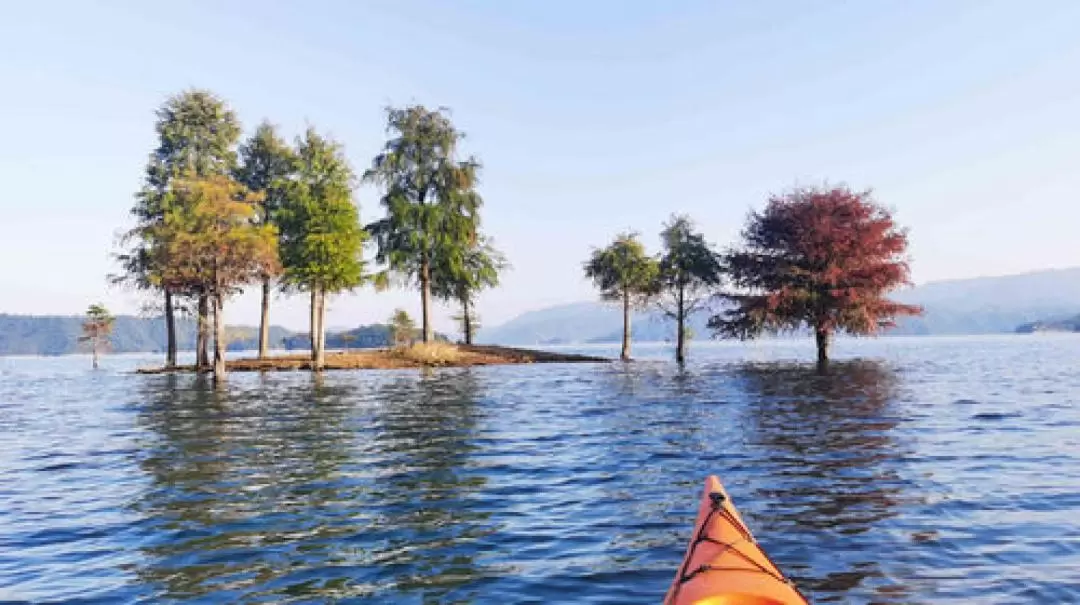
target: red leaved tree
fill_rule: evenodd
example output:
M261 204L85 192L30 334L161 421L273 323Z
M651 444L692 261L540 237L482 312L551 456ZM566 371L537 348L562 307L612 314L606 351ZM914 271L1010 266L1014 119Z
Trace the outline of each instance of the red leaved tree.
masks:
M890 290L909 282L909 267L905 257L908 236L895 224L889 211L873 202L869 192L855 192L845 187L797 189L783 195L771 197L763 212L752 212L743 231L743 246L726 254L725 258L730 282L736 291L721 294L731 304L726 310L710 319L709 326L716 335L748 339L765 332L776 333L811 328L816 336L818 367L823 371L827 368L829 342L836 331L859 335L870 335L892 325L896 316L921 314L921 308L892 301L885 297Z

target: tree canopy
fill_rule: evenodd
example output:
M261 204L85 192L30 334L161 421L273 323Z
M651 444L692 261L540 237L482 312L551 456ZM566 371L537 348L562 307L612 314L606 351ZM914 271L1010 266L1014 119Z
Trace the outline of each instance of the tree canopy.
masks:
M92 353L92 365L96 370L99 364L98 360L99 352L108 347L116 319L107 309L104 304L90 304L82 328L82 334L79 338L79 342L88 344Z
M340 145L309 128L303 137L297 140L297 174L288 184L283 204L276 214L281 231L281 258L284 269L281 281L287 289L305 291L311 293L313 359L316 369L321 368L325 333L322 323L325 316L325 296L359 287L364 280L363 244L367 236L359 221L359 211L353 199L355 176L345 157Z
M475 332L479 327L479 322L474 309L476 298L480 291L498 286L500 273L510 266L504 256L494 246L491 239L480 236L472 246L439 257L432 271L432 292L435 297L442 300L461 304L461 313L455 317L459 322L466 345L472 343Z
M433 110L418 105L387 110L387 131L390 137L363 177L384 190L381 201L387 212L386 217L371 224L369 229L378 246L376 259L392 272L418 284L421 292L423 333L425 342L432 338L430 303L432 283L432 266L452 266L463 261L465 251L474 245L477 237L482 199L475 189L479 164L475 159L457 160L457 145L464 135L454 127L444 109Z
M676 360L683 363L685 357L685 342L688 335L686 321L690 315L702 310L722 280L723 271L719 256L706 241L703 235L695 230L692 220L686 216L673 216L660 234L663 248L658 267L657 304L664 315L676 321L677 337Z
M209 301L214 310L215 340L214 372L216 377L222 377L225 371L224 360L225 335L222 314L224 300L238 291L241 286L261 280L278 272L277 235L275 226L253 221L260 198L229 177L214 176L179 180L173 183L165 197L163 220L149 227L147 240L153 242L152 254L162 284L168 291L186 293L197 292Z
M117 258L122 272L113 278L112 282L145 290L161 287L160 266L155 264L150 249L152 243L144 239L149 227L162 222L165 212L164 206L171 182L178 177L197 178L229 175L235 168L237 159L235 147L242 131L235 113L223 100L207 90L190 89L168 98L158 110L155 126L158 144L149 156L144 184L136 196L136 202L131 211L137 224L121 238L122 251ZM168 338L165 364L172 366L176 361L176 337L173 292L164 287L164 304ZM200 312L200 326L205 325L205 317ZM200 329L200 339L205 345L205 333ZM205 312L205 301L201 301L200 310Z
M909 282L909 267L905 255L907 244L906 232L897 227L889 211L874 202L869 192L857 192L843 187L798 189L770 198L764 210L750 214L742 234L742 246L726 254L725 261L734 290L723 294L731 307L710 319L709 326L719 335L747 339L765 332L793 331L805 326L813 330L817 339L819 367L826 368L830 338L837 330L856 335L873 334L892 324L894 317L921 313L921 308L888 300L886 293Z
M286 142L278 136L275 127L265 120L257 128L255 132L240 148L240 163L235 171L236 179L252 192L262 196L261 211L258 220L276 224L277 215L285 204L290 182L298 168L296 155ZM260 359L268 355L270 322L269 315L271 287L269 278L263 280L258 346Z
M629 360L631 331L630 322L630 309L644 305L655 293L658 271L658 264L645 250L636 233L621 233L607 247L594 250L589 258L584 264L584 271L587 278L591 279L599 290L603 300L621 302L623 309L623 339L621 357L625 360Z

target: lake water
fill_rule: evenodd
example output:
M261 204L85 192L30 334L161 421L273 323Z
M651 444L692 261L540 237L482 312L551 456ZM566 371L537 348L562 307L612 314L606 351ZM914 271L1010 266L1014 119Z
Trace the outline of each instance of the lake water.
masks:
M837 343L838 356L861 359L837 364L831 377L813 376L809 341L694 345L687 370L679 371L660 346L638 346L635 364L507 366L439 371L235 374L223 390L193 376L139 376L125 372L156 357L112 356L94 373L87 358L0 358L0 601L107 603L144 602L659 603L685 550L705 475L719 474L754 533L774 559L816 603L1080 603L1080 337L1035 335L976 338L897 338Z

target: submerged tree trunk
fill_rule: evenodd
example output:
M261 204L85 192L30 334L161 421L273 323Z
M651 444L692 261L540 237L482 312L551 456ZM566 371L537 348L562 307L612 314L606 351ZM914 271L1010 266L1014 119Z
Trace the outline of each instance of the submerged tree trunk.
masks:
M226 375L225 350L226 345L225 328L223 317L223 300L221 295L212 297L213 305L213 325L214 343L213 372L215 380L223 380Z
M472 319L468 297L462 300L463 310L463 328L465 344L468 345L473 345L473 332Z
M431 296L430 285L430 262L426 252L422 256L421 263L420 274L422 305L422 341L425 343L431 342L433 338L432 330L430 322L430 302Z
M269 279L264 279L262 286L261 317L260 319L259 346L258 358L263 359L267 357L269 345L269 310L271 287Z
M828 349L830 342L830 335L829 330L819 327L815 331L816 344L817 348L817 369L819 373L826 373L829 361L828 356Z
M165 316L167 341L166 348L166 359L165 364L167 368L175 368L177 361L177 348L175 319L172 295L170 291L166 288L165 293Z
M677 331L676 362L679 364L685 364L685 340L686 330L685 326L684 289L681 285L678 290L677 307Z
M96 339L92 343L92 368L96 370L99 366L98 355L98 343Z
M196 344L197 358L196 365L199 370L205 369L210 366L210 360L208 350L209 346L210 326L210 301L207 295L203 294L198 297L197 320L197 335Z
M630 309L630 297L629 292L624 292L623 297L623 333L621 355L621 360L626 361L630 361L630 334L631 330Z

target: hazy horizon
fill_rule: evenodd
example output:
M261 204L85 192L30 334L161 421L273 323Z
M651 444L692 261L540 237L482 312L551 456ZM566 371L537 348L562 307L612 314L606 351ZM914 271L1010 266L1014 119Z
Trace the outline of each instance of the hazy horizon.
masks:
M154 112L167 96L191 87L211 89L233 106L248 133L265 117L280 125L290 139L309 123L341 140L356 171L364 170L384 140L383 106L415 102L452 107L454 122L467 133L466 148L483 162L484 227L513 264L501 288L483 294L478 307L484 324L492 327L528 310L598 298L580 271L585 255L623 229L637 229L655 252L661 223L673 212L687 212L719 247L734 242L747 211L795 184L830 182L870 189L910 231L913 278L918 283L1080 266L1080 240L1071 233L1080 211L1069 199L1080 189L1080 172L1074 167L1080 134L1080 42L1080 3L931 2L807 5L791 1L749 6L688 1L677 9L646 2L510 4L478 1L449 4L432 2L311 3L306 6L195 2L167 7L130 2L46 2L11 5L0 28L1 75L10 93L1 99L0 175L9 188L1 200L0 253L9 259L0 278L0 313L74 315L100 300L116 313L135 314L145 297L106 286L116 233L131 224L128 214L154 140ZM377 294L369 288L331 300L327 325L348 326L383 321L396 306L417 315L420 297L410 290ZM271 323L304 330L307 298L273 301ZM259 320L256 288L226 306L227 323L253 325ZM364 223L382 215L375 190L363 187L357 194ZM435 327L448 331L450 310L440 308Z

